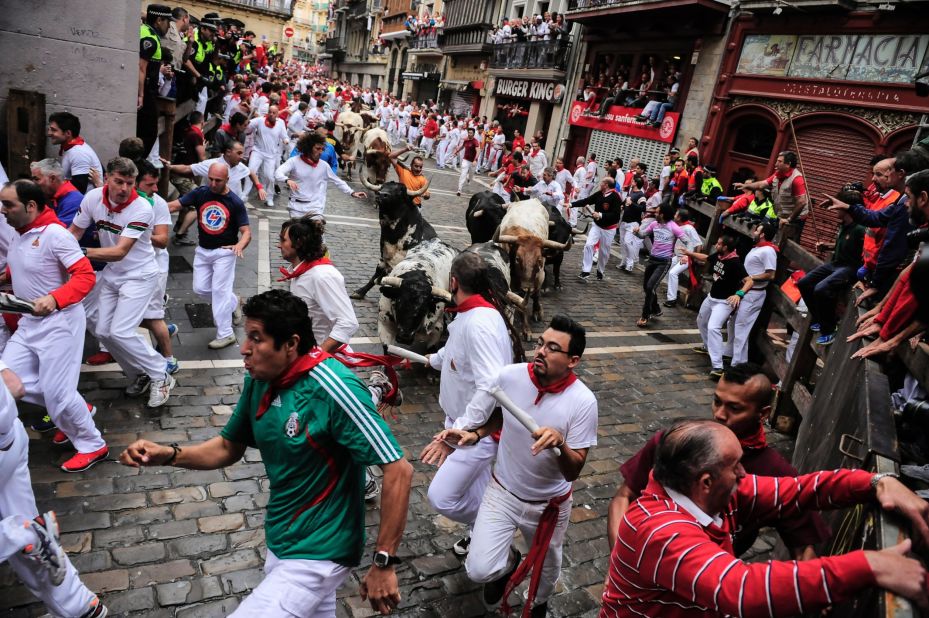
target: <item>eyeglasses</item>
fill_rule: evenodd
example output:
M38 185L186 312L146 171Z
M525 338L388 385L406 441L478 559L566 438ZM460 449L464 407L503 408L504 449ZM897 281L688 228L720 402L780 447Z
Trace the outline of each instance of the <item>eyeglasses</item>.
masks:
M547 353L560 353L569 354L568 352L560 348L557 344L550 342L546 342L541 338L536 341L536 349L544 348Z

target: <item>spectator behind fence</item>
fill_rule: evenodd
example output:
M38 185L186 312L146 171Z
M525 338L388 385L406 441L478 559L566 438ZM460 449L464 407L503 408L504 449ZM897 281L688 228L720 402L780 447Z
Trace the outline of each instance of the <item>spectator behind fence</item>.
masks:
M884 509L899 511L909 519L920 538L929 538L929 505L891 475L844 469L816 472L794 478L747 475L742 464L743 450L736 435L729 428L710 420L686 420L675 423L658 441L652 475L641 497L630 506L618 526L618 542L613 546L600 614L601 618L648 616L675 618L719 615L764 616L789 616L815 612L850 599L867 587L877 586L915 601L921 607L929 607L926 589L926 571L918 561L905 556L911 549L910 539L882 551L853 551L846 554L802 561L773 561L748 565L733 556L732 533L745 525L771 524L809 511L879 502Z

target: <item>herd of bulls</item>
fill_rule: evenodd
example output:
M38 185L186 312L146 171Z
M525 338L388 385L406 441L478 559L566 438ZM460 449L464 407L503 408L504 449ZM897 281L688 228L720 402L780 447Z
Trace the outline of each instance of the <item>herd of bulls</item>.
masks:
M440 343L445 329L445 308L453 299L447 288L451 265L459 250L441 240L413 202L413 194L401 183L384 181L376 195L380 226L380 260L370 281L352 294L352 298L361 299L375 284L380 286L378 333L384 345L397 344L422 349L433 349ZM556 208L546 206L534 199L505 204L501 197L487 190L472 196L466 214L466 224L473 244L465 250L478 253L500 276L494 278L500 293L508 299L514 327L528 340L530 336L530 316L526 305L532 299L531 320L543 320L539 293L550 284L545 271L546 264L552 264L552 288L560 289L560 269L564 252L571 248L575 235L587 232L572 228Z

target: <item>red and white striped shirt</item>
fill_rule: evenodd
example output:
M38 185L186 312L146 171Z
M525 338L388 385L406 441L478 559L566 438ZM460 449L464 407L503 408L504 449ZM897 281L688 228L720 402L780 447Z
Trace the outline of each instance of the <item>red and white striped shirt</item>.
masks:
M642 496L631 505L620 523L617 542L612 551L600 618L642 616L668 618L727 615L738 616L791 616L820 609L849 598L865 587L876 583L863 551L805 561L777 561L746 565L732 554L732 532L743 522L772 522L810 510L831 509L864 502L874 497L870 472L845 470L819 472L794 478L746 475L721 516L722 524L701 525L696 516L670 498L667 491L652 477Z

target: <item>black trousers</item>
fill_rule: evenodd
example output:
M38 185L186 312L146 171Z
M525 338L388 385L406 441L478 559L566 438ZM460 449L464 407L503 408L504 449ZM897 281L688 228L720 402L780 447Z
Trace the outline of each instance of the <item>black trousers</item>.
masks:
M158 117L157 94L146 91L143 96L143 104L137 113L137 123L136 136L143 140L144 147L144 153L146 157L149 154L158 137Z
M658 295L657 290L661 283L666 277L671 265L671 258L659 258L651 256L646 264L643 282L643 287L645 294L645 298L642 310L642 318L647 320L650 316L659 312Z

